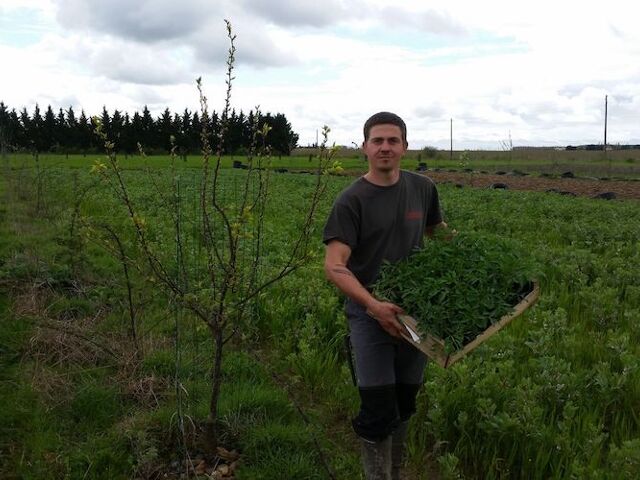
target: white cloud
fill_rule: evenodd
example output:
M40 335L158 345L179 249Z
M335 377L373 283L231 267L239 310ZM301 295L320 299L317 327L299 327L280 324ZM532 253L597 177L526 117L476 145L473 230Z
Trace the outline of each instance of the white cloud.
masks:
M77 62L84 65L90 72L118 82L146 85L171 85L190 81L189 68L190 52L184 49L160 48L153 48L149 46L125 42L117 38L105 38L93 41L87 41L78 36L72 37L76 44L75 48L70 48L70 55L75 55Z
M294 64L298 62L295 51L288 45L277 40L277 31L273 32L252 18L246 17L232 23L233 33L236 37L235 42L236 49L235 58L238 65L249 65L261 68L270 67L279 67ZM221 20L217 22L212 22L208 29L192 34L192 45L195 50L197 58L207 65L225 65L230 45L225 25Z
M242 4L248 10L254 12L263 18L283 27L298 26L324 27L356 17L358 8L363 4L360 2L350 2L343 0L326 0L320 1L310 0L280 0L276 2L272 0L242 0Z
M377 15L379 20L383 24L387 23L397 28L414 28L422 31L436 34L453 35L462 35L466 33L466 29L457 21L445 12L430 9L425 11L413 11L402 8L397 5L392 6L385 6L380 9Z
M70 101L92 114L105 106L133 112L146 104L158 112L166 106L176 111L198 106L194 78L203 76L212 108L220 110L224 92L224 66L228 44L223 18L231 19L237 38L234 107L247 111L259 103L264 111L285 113L304 143L314 143L316 130L329 123L336 143L361 142L361 124L372 112L389 109L403 115L409 126L409 142L416 147L428 144L448 145L450 119L454 118L454 134L461 145L499 144L511 132L514 140L530 143L584 143L600 141L604 95L609 95L611 139L622 142L640 135L634 128L640 124L640 31L626 1L609 0L605 8L595 2L551 1L511 4L497 0L453 2L446 0L393 2L389 0L328 1L258 0L180 0L103 1L93 0L2 0L0 14L22 19L25 25L12 25L12 33L0 36L0 59L14 71L19 66L20 75L0 75L0 100L17 109L37 103L67 108ZM29 43L5 36L29 31Z
M178 2L171 0L140 0L133 2L129 0L57 0L58 6L58 19L64 28L74 30L97 30L104 33L145 42L163 41L185 37L192 31L201 28L214 11L206 0L182 0Z

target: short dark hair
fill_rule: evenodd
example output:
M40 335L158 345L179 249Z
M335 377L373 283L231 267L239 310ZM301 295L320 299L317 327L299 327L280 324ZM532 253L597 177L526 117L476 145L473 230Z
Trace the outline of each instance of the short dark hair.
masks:
M402 138L406 146L407 144L407 130L406 125L402 118L395 114L390 112L378 112L370 117L365 123L363 130L365 143L368 140L372 126L383 124L391 124L399 127L402 133Z

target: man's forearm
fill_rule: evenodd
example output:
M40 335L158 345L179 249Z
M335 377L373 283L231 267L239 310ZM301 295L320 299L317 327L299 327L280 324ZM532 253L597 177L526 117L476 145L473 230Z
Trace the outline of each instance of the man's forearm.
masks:
M326 268L326 274L328 279L333 283L347 296L357 303L362 305L368 308L371 303L377 301L365 287L360 282L350 270L344 265L334 265Z
M335 264L326 269L327 277L331 281L346 295L354 301L364 307L368 315L375 319L386 332L395 337L400 338L404 331L404 327L397 319L397 314L403 313L403 309L394 304L376 299L359 281L347 267L343 265Z

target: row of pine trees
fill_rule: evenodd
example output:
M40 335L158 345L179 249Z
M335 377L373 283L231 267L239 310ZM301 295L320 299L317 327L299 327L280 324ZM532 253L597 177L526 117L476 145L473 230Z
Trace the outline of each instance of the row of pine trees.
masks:
M115 109L111 115L105 106L101 114L94 118L87 116L83 109L78 117L71 106L66 110L60 109L57 115L49 105L43 115L37 104L30 116L26 108L18 112L0 101L0 151L40 153L84 154L102 152L104 147L95 133L96 121L100 122L104 131L116 145L116 151L127 154L138 153L138 142L147 154L165 154L171 151L173 141L180 155L200 153L203 122L208 122L208 129L213 150L217 150L218 136L221 126L221 119L215 111L205 118L197 112L186 110L181 114L171 113L168 108L158 117L154 119L146 105L141 113L136 111L133 116ZM227 120L227 130L223 146L223 154L245 154L251 149L252 127L255 119L253 110L246 115L241 110L239 114L234 109ZM296 147L299 137L292 129L284 114L274 114L260 114L258 121L260 130L266 122L271 128L266 138L266 143L276 155L288 155Z

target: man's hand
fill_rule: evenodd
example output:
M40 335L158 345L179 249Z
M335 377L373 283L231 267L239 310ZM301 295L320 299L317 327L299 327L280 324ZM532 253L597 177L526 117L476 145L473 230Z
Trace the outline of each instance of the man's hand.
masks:
M347 245L338 240L332 240L327 244L325 258L325 271L328 279L334 283L343 293L359 304L365 306L368 314L377 320L385 331L395 337L401 337L401 332L407 332L404 326L397 320L396 315L404 313L403 309L394 304L377 300L362 285L346 266L351 253L351 248Z
M367 306L367 314L378 321L378 322L384 330L392 336L401 338L401 333L406 332L405 327L397 320L397 314L403 314L404 312L402 308L392 303L375 300Z
M427 226L425 230L425 235L430 238L434 238L437 232L440 236L440 237L446 241L451 241L458 233L456 229L449 228L449 226L444 222L435 225Z

